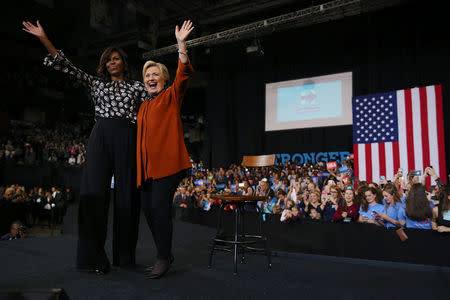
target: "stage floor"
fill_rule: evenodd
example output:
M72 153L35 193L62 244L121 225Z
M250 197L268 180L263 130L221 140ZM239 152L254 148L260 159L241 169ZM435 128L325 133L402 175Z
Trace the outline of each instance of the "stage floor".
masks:
M450 299L450 273L449 268L361 260L298 254L273 257L273 266L271 270L267 270L267 261L265 256L254 254L247 255L247 263L238 265L238 275L234 277L232 254L224 252L215 252L212 270L207 268L208 256L208 245L214 234L214 229L188 223L174 222L174 250L175 260L172 270L161 280L147 280L140 271L144 266L153 263L155 252L151 235L143 219L141 219L141 228L137 251L137 263L143 267L137 270L129 270L117 268L105 276L99 276L77 272L74 267L74 260L77 240L76 233L66 228L62 235L53 237L43 237L0 242L0 289L10 288L18 290L24 290L36 288L63 288L71 300L105 299L198 298L281 298L285 297L307 299L426 299L435 298ZM74 222L76 214L73 209L68 215L65 222ZM107 240L107 253L111 255L111 241Z

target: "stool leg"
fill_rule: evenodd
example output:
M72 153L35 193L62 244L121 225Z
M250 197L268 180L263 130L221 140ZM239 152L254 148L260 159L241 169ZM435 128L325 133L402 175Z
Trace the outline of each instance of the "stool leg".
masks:
M218 237L222 234L223 220L223 212L226 205L223 201L219 209L219 212L217 224L217 228L216 237Z
M238 204L236 204L235 213L235 219L234 238L235 243L234 246L234 275L237 275L237 257L238 243L237 245L238 239L238 233L239 225L238 227L240 205Z
M268 246L268 242L267 237L263 235L262 230L262 216L263 212L257 207L259 223L259 235L264 239L265 249L266 254L268 259L268 267L270 270L272 265L271 262L271 253Z
M242 240L245 241L245 222L244 224L245 216L245 206L244 206L241 212L241 230ZM242 248L242 251L241 264L244 263L245 263L245 249L246 247L244 243L241 248Z
M215 240L213 240L213 244L211 249L209 259L208 268L211 269L212 263L213 255L215 248L216 243Z
M267 238L266 237L265 243L266 253L268 260L268 267L270 270L272 265L271 262L271 253L269 249L268 244Z
M217 229L215 238L214 237L212 247L211 249L209 259L208 268L210 269L212 265L212 261L216 243L215 239L219 237L221 233L222 229L222 222L223 210L225 206L226 205L222 202L220 207L219 209L218 216Z

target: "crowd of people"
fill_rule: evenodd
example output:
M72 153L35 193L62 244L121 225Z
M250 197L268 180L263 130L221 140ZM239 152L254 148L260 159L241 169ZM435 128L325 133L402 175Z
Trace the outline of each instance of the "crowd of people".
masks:
M13 165L43 165L49 163L68 166L80 166L85 162L86 156L89 132L92 126L92 116L88 118L81 118L76 122L72 123L66 122L58 122L53 124L38 122L19 121L15 120L10 122L10 129L8 133L0 136L0 165L4 164ZM190 149L198 155L202 139L199 127L201 123L191 120L191 115L182 115L186 143Z
M426 168L421 177L414 176L413 171L407 174L397 173L392 181L381 178L379 183L360 181L353 176L353 159L348 159L336 168L327 171L325 163L320 161L315 164L308 163L301 165L289 163L272 167L247 169L237 165L232 165L227 169L222 168L210 170L205 169L202 162L193 165L191 176L184 179L174 197L174 207L182 208L196 207L208 211L214 207L218 207L222 204L211 198L212 194L221 193L228 194L265 196L266 200L258 203L259 210L264 214L279 215L280 222L294 222L301 219L321 220L325 222L353 222L368 223L389 228L407 228L434 229L440 232L450 232L450 204L448 188L431 167ZM432 184L428 189L425 185L426 177L431 177ZM231 204L224 209L235 209Z
M16 184L7 186L0 186L0 210L6 211L14 216L23 228L31 228L36 225L47 225L50 227L57 225L61 225L69 205L75 201L73 193L70 188L61 189L55 186L48 188L34 187L27 190L25 187ZM19 223L13 223L12 225Z
M0 137L0 163L24 165L42 165L47 163L51 163L63 165L81 165L85 161L88 136L88 131L90 126L88 120L83 120L74 124L60 122L56 124L46 124L34 122L18 121L11 122L11 128L8 134Z

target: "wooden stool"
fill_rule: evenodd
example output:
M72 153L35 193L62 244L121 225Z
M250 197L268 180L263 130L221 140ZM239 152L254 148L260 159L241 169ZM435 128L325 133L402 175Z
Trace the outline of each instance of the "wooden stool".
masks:
M220 200L221 204L218 217L217 230L213 243L210 254L208 268L211 268L212 264L213 253L216 248L217 244L231 245L234 253L234 275L237 275L237 264L238 250L242 251L241 263L243 263L245 259L245 250L264 251L267 256L269 270L271 267L271 254L269 248L268 249L267 237L262 234L262 224L261 226L262 216L261 212L257 207L257 202L266 200L266 197L262 196L245 196L223 195L211 195L211 199ZM244 205L250 205L255 207L258 214L259 224L259 230L258 234L247 234L244 227L245 221ZM234 214L235 218L233 235L222 235L222 217L224 209L227 205L235 205ZM248 246L256 243L264 243L264 248L262 249L255 248ZM241 232L239 232L239 228L241 228Z

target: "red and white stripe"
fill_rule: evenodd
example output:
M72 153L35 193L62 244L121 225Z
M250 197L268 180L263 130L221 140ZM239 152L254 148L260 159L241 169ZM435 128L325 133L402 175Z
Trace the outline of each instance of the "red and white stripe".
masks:
M355 166L355 174L361 181L378 182L383 174L390 181L401 167L405 175L412 170L419 170L423 172L425 168L431 165L442 180L447 183L445 155L442 91L442 85L430 86L397 91L398 132L399 136L398 142L363 144L354 144ZM431 182L428 177L426 183L429 187Z

